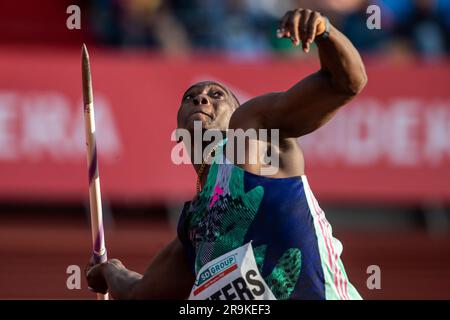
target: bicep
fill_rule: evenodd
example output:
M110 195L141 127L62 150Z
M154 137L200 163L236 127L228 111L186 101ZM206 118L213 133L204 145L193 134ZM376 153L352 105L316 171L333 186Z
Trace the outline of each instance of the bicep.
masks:
M195 279L191 267L189 263L182 244L178 237L162 250L153 259L135 290L134 296L138 299L186 299L189 295Z
M331 119L339 108L343 105L348 102L350 97L339 90L327 72L323 71L319 71L307 77L279 96L273 107L273 116L270 124L280 129L282 135L288 137L299 137L315 130L319 128Z
M350 100L350 96L339 91L332 81L331 77L324 71L318 71L299 82L285 92L273 93L258 97L249 101L242 106L241 114L241 118L246 119L257 119L257 127L268 129L279 129L281 137L288 138L295 138L309 133L317 129L330 120L339 108Z

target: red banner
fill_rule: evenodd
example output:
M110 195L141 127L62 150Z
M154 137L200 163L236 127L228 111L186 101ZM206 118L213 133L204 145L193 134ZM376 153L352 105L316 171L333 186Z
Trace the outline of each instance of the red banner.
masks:
M370 61L367 66L369 83L364 92L347 106L325 127L299 140L304 150L306 161L306 172L318 199L332 201L406 201L413 202L450 200L450 91L450 64L423 65L415 63L395 66L384 62ZM259 94L283 90L317 69L317 63L297 60L261 60L249 62L234 62L225 58L201 57L181 59L159 57L146 54L114 53L91 49L101 184L103 197L118 201L135 201L144 202L182 200L190 197L194 193L195 176L192 168L186 165L177 166L171 162L171 151L174 145L170 135L176 127L176 115L182 94L189 85L199 80L212 79L228 85L242 101ZM0 52L0 199L31 200L78 200L87 198L87 174L82 115L80 52L4 49Z

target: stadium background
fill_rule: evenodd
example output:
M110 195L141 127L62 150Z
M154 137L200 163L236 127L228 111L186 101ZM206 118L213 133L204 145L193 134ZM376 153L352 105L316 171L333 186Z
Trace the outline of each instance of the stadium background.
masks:
M89 223L87 178L81 102L80 46L85 41L90 51L93 76L102 191L109 256L120 258L128 267L141 272L156 251L175 236L176 220L183 202L194 194L195 176L190 166L174 166L170 156L174 143L170 137L176 125L176 112L182 94L189 84L202 79L214 79L229 85L241 101L268 91L283 90L316 69L319 63L314 53L306 55L291 47L289 41L274 38L278 18L288 9L300 6L320 10L350 38L363 55L369 78L367 89L320 131L299 140L305 151L307 173L313 190L332 225L334 235L344 243L343 261L351 280L365 299L450 299L450 90L450 1L446 0L318 0L314 1L238 0L185 1L175 0L72 1L43 0L37 1L2 1L0 7L0 299L93 298L82 278L82 290L68 290L66 268L70 265L84 266L89 258L91 247ZM382 30L367 30L365 9L371 3L381 7ZM81 30L68 30L66 7L75 3L81 7ZM370 264L381 268L381 290L369 290L366 285Z

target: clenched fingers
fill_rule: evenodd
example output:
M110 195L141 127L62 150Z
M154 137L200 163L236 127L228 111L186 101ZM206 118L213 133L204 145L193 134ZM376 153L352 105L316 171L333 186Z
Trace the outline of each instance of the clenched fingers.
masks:
M318 30L324 28L319 28L324 22L322 15L319 12L300 8L295 10L289 11L284 15L280 22L279 28L277 31L278 38L289 38L294 46L298 46L301 42L304 52L309 52L311 43L312 43L318 34Z
M104 294L108 291L108 287L103 275L102 269L104 264L100 264L94 265L90 262L85 268L85 275L87 280L88 286L90 290L95 292Z

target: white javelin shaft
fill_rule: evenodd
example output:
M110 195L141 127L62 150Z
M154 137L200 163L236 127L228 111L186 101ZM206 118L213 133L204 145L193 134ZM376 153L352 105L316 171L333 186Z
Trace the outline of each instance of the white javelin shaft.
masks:
M101 263L107 261L107 255L105 245L102 212L102 207L99 174L97 156L95 122L93 102L92 84L91 77L89 58L86 46L83 43L82 52L82 78L83 96L84 108L85 134L87 150L87 161L89 177L89 193L90 205L91 225L93 248L93 259L95 264ZM97 294L97 300L108 300L108 294Z

